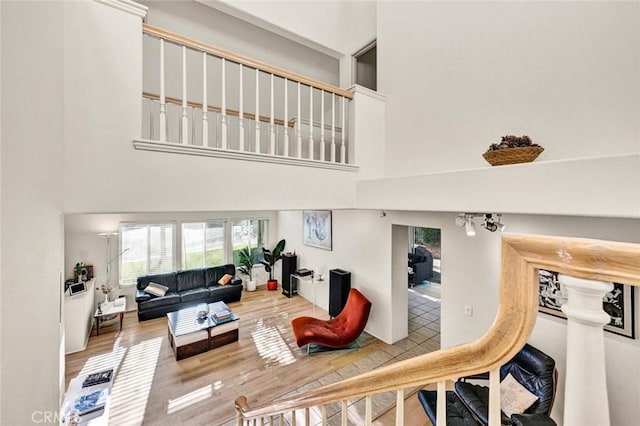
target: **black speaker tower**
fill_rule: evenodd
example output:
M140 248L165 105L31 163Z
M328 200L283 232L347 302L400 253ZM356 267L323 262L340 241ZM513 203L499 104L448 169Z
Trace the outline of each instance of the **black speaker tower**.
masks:
M332 317L336 317L343 309L346 303L351 286L350 287L351 277L351 273L341 269L332 269L330 272L329 307L329 315Z
M282 258L282 288L283 290L282 294L289 298L293 295L298 294L297 287L297 280L293 280L293 287L292 284L291 276L297 269L297 256L292 254L284 254Z

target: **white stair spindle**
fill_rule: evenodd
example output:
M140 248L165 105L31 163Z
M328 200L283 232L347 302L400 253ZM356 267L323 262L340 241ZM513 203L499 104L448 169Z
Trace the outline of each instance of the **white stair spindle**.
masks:
M325 95L324 90L321 90L321 111L320 134L320 160L323 161L325 160L325 138L324 117L325 108L324 103Z
M207 56L206 52L203 52L203 93L202 116L202 132L203 146L208 148L208 120L207 113L208 109L207 98Z
M302 147L301 124L301 84L299 81L297 84L297 105L296 128L296 134L297 150L297 154L298 158L302 158Z
M304 415L305 413L305 426L309 426L310 424L310 411L308 407L306 407L305 410Z
M313 126L313 86L309 86L310 88L310 101L309 122L309 126L308 159L314 159L314 155Z
M274 106L274 76L272 73L270 76L270 127L269 125L270 141L269 152L271 155L275 155L275 129Z
M341 425L344 426L348 426L348 415L347 400L342 400L341 403Z
M166 142L166 110L165 87L164 50L164 40L160 38L160 83L159 126L159 130L160 142Z
M404 389L398 389L396 393L396 426L404 426Z
M447 415L446 412L446 381L439 381L437 384L437 396L436 419L436 426L446 426Z
M499 367L489 372L489 390L488 413L489 426L500 426L501 424L500 392L500 369Z
M259 71L256 67L255 80L256 91L255 102L256 106L255 111L255 146L254 148L256 153L260 153L260 126L259 103Z
M280 414L279 419L279 425L284 425L284 414Z
M291 411L291 425L297 425L296 418L296 413L295 409Z
M187 102L187 76L186 53L186 46L182 46L182 103L181 114L182 118L181 123L181 144L188 144L188 125Z
M340 153L341 163L345 164L346 162L345 133L346 133L345 120L346 113L345 108L345 97L342 97L342 106L341 111L342 115L341 142L341 151Z
M321 425L324 426L328 425L327 424L327 410L325 405L322 405L321 409L322 421Z
M371 426L372 424L372 396L368 394L365 398L365 425L367 426Z
M331 162L335 162L335 93L332 93L331 110L332 121L331 136Z
M283 135L284 141L284 156L289 157L289 144L288 111L288 80L286 77L284 80L284 137Z
M561 308L567 319L567 336L566 345L567 349L564 404L564 425L591 424L601 426L610 426L610 420L607 389L603 326L610 322L610 316L604 312L602 302L605 295L613 289L613 284L609 282L593 281L559 274L558 279L563 284L567 294L567 301Z
M265 426L265 421L264 417L261 417L260 420L260 426Z
M239 64L239 116L238 114L239 120L239 151L245 151L244 140L244 122L243 99L243 64Z
M222 58L221 77L221 84L222 88L221 97L221 149L227 149L228 144L227 141L227 124L226 101L226 62L225 58Z

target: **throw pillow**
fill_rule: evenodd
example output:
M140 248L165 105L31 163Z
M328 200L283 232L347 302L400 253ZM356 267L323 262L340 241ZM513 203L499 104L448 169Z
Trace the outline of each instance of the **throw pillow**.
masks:
M155 296L164 296L169 289L169 287L156 283L150 282L146 288L145 287L144 292Z
M538 400L538 397L530 392L523 386L509 373L503 380L500 385L501 405L501 409L507 417L511 417L512 414L522 414Z
M219 285L225 285L229 283L232 278L232 275L228 274L225 274L218 282Z

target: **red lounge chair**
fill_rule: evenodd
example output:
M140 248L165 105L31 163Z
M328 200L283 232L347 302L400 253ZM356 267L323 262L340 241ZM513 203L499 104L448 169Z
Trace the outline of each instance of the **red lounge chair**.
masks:
M348 347L353 343L362 332L366 326L371 308L371 302L356 289L351 289L345 306L341 313L333 319L327 320L322 320L311 317L300 317L292 320L292 326L297 345L300 347L307 345L316 344L328 348L336 349ZM310 349L308 345L307 353Z

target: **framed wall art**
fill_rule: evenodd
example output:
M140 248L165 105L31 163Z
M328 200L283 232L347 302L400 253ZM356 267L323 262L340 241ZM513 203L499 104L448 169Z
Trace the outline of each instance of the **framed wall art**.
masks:
M604 326L604 330L630 338L635 339L634 287L617 283L613 283L614 287L612 291L606 294L603 300L603 309L611 318L611 322ZM561 306L567 301L566 294L562 285L558 280L558 273L546 270L539 269L539 311L544 313L563 318L567 318L561 310Z
M328 210L305 210L303 213L303 244L308 246L315 247L327 250L332 250L332 212Z

